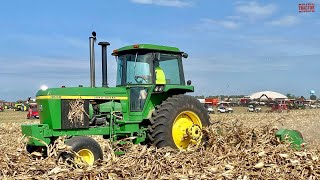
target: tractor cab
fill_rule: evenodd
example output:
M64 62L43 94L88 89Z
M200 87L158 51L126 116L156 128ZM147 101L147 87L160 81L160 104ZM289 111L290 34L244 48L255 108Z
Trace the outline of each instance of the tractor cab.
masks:
M180 51L178 48L158 45L146 44L137 44L120 48L113 51L112 55L115 56L117 63L117 73L116 86L119 87L125 86L130 89L130 100L131 110L135 111L139 111L143 109L146 100L151 93L164 93L166 85L168 88L175 86L185 86L185 81L182 63L182 58L187 58L187 54Z
M180 52L178 48L165 46L146 44L141 44L139 45L128 46L118 49L114 50L112 54L116 57L117 63L117 86L128 85L136 85L138 84L143 85L150 84L148 85L157 84L162 85L166 84L185 85L185 83L182 65L182 56L186 58L188 54Z

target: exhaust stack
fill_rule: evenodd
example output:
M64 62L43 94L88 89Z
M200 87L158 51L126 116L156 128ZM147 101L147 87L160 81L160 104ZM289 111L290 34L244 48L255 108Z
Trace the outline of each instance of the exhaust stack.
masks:
M95 87L95 60L94 45L96 38L96 32L94 31L93 30L91 38L90 36L89 38L89 42L90 54L90 87Z
M101 45L102 51L102 87L108 87L107 76L107 46L111 45L110 44L109 42L99 42L98 45Z

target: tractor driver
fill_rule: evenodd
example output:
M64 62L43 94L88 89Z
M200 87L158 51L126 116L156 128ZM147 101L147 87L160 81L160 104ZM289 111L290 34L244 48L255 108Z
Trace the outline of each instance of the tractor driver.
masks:
M159 61L154 61L155 69L156 84L166 84L166 79L164 71L162 69L159 64ZM151 82L151 75L136 75L135 78L136 79L140 78L143 79L144 82L149 83ZM139 82L142 83L142 81Z
M157 61L156 60L155 67L156 83L157 84L166 84L166 80L164 72L160 66L159 67L159 62Z
M159 63L159 61L154 61L155 67L156 84L166 84L166 80L164 72L160 66ZM146 89L142 89L141 91L140 89L139 99L141 104L145 104L144 103L147 97L147 93ZM149 81L146 80L146 82L150 82L151 80L151 76L138 76L144 79L149 79Z

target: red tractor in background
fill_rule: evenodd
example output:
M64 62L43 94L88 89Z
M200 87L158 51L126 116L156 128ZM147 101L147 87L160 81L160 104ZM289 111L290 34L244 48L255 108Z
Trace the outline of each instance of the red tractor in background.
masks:
M289 112L289 109L286 103L282 101L279 101L275 100L274 102L270 103L271 107L271 110L266 111L269 112L280 112L278 113L285 112Z
M27 119L31 119L35 118L39 119L39 113L37 108L37 104L35 103L29 103L27 118Z

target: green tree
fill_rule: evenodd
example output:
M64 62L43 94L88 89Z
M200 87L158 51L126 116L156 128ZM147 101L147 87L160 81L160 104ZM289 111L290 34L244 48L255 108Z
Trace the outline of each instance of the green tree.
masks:
M195 96L195 98L199 99L203 99L206 98L202 95L198 96Z
M292 93L287 93L286 96L290 99L296 99L297 97L296 96L291 94Z

